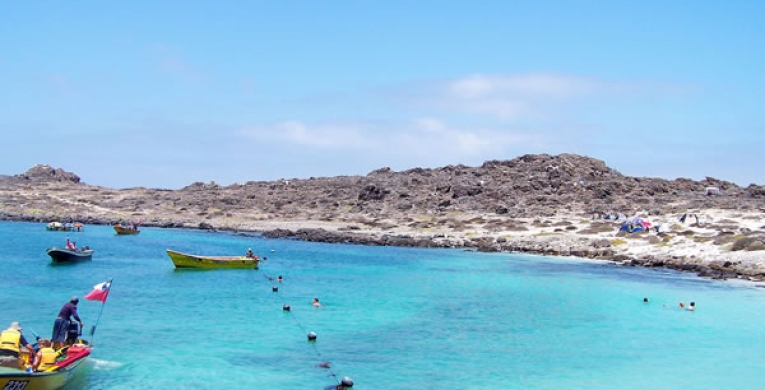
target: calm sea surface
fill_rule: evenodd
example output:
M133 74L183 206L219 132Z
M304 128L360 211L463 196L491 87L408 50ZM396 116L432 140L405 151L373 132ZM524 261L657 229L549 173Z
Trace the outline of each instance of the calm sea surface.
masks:
M200 231L145 228L139 236L117 236L109 226L88 226L80 233L47 232L44 224L0 222L0 259L5 280L0 290L1 326L20 320L28 337L34 332L48 338L58 309L73 295L84 296L95 284L111 278L115 279L93 339L94 351L85 370L68 389L324 389L346 375L355 381L354 389L760 389L765 388L765 290L742 284L712 281L670 271L639 269L576 260L507 254L485 254L462 251L320 244ZM243 255L249 246L266 259L259 270L175 271L164 249L211 255ZM93 261L70 265L52 265L44 249L65 243L66 237L95 249ZM79 307L87 330L94 325L101 309L100 302L81 300ZM690 313L676 308L678 301L696 301L698 310ZM325 306L315 309L310 303L317 296ZM305 335L315 331L318 340L310 343ZM329 369L316 366L325 361L332 362ZM268 279L283 275L283 283Z

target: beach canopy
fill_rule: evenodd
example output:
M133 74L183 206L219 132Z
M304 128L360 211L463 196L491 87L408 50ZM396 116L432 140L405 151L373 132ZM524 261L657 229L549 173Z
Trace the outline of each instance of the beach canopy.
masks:
M628 221L634 225L639 225L644 227L648 227L651 226L651 223L639 217L634 217Z
M649 230L652 224L649 222L639 217L633 217L621 225L619 231L622 231L630 233L645 231Z
M636 225L629 222L624 222L626 223L622 224L619 230L621 232L626 232L631 233L640 232L644 230L643 226L641 225Z

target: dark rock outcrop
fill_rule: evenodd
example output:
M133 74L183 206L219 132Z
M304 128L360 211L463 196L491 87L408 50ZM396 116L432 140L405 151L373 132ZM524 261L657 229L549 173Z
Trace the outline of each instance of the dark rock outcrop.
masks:
M63 182L80 183L80 177L70 172L65 171L61 168L55 169L48 165L39 164L33 167L24 173L16 176L17 178L28 181L38 182L53 181Z

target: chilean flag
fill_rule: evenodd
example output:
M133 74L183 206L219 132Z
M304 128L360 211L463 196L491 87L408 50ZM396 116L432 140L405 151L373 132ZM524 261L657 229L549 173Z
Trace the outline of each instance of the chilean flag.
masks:
M83 297L88 300L99 301L105 303L110 289L111 283L109 282L103 282L94 286L94 288L91 292Z

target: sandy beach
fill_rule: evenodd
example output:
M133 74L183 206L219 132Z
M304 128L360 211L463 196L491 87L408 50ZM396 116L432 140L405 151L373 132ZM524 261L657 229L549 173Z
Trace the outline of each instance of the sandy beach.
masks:
M626 219L609 220L578 215L517 219L513 221L513 229L505 230L491 223L470 223L471 217L458 230L445 225L435 228L418 229L390 220L378 221L379 227L335 221L297 220L259 220L232 224L225 220L211 221L218 229L265 232L276 230L319 230L339 234L367 235L371 237L396 236L435 242L440 246L463 247L474 247L492 250L588 257L640 266L664 266L691 271L699 271L695 266L721 271L707 276L719 278L738 278L755 281L765 280L765 252L757 240L748 246L737 247L733 245L755 232L762 232L765 227L765 216L760 212L746 212L726 210L707 210L698 214L699 222L693 216L680 223L683 214L669 215L655 218L641 217L652 225L647 231L631 233L619 231Z

